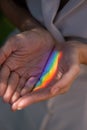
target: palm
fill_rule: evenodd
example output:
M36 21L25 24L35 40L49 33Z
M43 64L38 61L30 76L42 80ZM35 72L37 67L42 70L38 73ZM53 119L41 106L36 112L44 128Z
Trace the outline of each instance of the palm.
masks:
M63 54L61 59L60 59L58 67L57 80L58 80L60 85L59 84L60 88L59 86L60 89L60 93L59 91L60 94L64 93L68 91L71 85L77 76L79 72L80 69L79 64L79 55L75 45L76 44L72 42L68 44L65 44L62 48L62 50L61 50Z
M75 53L77 53L75 49L74 44L70 45L69 46L70 42L68 45L64 45L61 51L62 51L63 54L61 59L59 63L59 71L63 74L65 74L73 65L77 65L77 67L79 63L78 62L78 55Z
M56 65L56 62L58 62L55 70L57 72L54 72L53 68L52 70L52 66L51 69L51 73L52 71L51 75L55 75L53 73L57 74L55 76L51 76L52 78L50 81L50 74L49 74L50 72L49 73L50 69L49 71L45 70L42 72L42 76L37 84L41 84L40 83L42 80L44 76L45 79L45 75L49 75L47 76L49 77L46 76L47 80L51 82L47 83L44 83L45 85L46 86L42 85L44 86L40 85L39 88L36 84L36 88L34 89L39 89L43 88L43 86L45 87L52 84L53 85L64 76L62 75L65 75L73 66L76 67L74 66L78 67L79 65L78 61L78 57L77 57L75 49L74 50L74 45L63 45L63 47L62 47L60 52L59 53L59 49L56 45L53 50L54 51L52 51L48 61L48 65L49 63L50 65L51 66L51 64L49 61L51 60L55 60L53 59L50 58L54 58L53 57L52 55L54 55L52 54L56 52L57 53L55 54L60 56L56 58L60 60L56 61L55 63ZM46 78L45 80L43 82L46 82ZM47 66L46 64L45 69ZM46 71L46 74L45 73ZM70 87L70 84L69 85Z
M47 87L40 89L37 91L33 91L30 93L29 93L22 97L13 104L12 109L15 110L24 108L29 105L33 103L48 99L49 98L50 98L56 95L64 93L68 91L73 81L74 81L78 74L80 69L79 68L79 54L77 50L77 47L71 42L70 44L66 44L61 48L62 54L62 56L59 62L58 67L57 75L53 78L55 79L51 81L47 86ZM58 51L59 51L58 47L55 47L55 50Z
M39 30L38 32L32 31L28 31L15 36L9 40L7 42L5 46L5 47L2 48L3 51L0 52L2 52L1 57L2 57L1 62L2 60L1 65L4 61L4 65L2 70L0 74L1 74L1 83L5 82L5 86L3 90L2 89L3 86L1 86L1 95L4 95L4 100L8 102L15 91L17 92L16 95L18 94L18 96L20 92L19 92L25 84L28 78L28 83L29 83L34 76L34 79L32 83L28 84L31 87L28 89L31 90L33 86L37 81L41 74L50 54L54 45L53 39L51 37L47 32L43 30ZM4 69L5 67L7 72L5 75L6 79L2 80L3 74ZM6 85L8 80L8 88ZM17 85L18 87L16 91L16 89ZM7 57L6 59L3 57ZM10 73L10 78L9 76ZM8 95L9 92L9 97Z
M39 69L41 74L44 64L45 64L50 52L51 52L51 51L53 47L53 43L49 43L44 40L44 38L43 38L37 34L36 34L32 32L27 32L23 34L16 37L17 38L16 40L17 42L14 41L13 44L15 44L16 48L16 50L12 53L10 55L5 64L5 65L9 66L10 70L12 71L16 70L15 71L19 73L20 76L25 75L29 73L29 76L31 72L29 72L33 69L37 69L38 73L39 73ZM34 70L34 73L36 76L35 72ZM44 61L42 64L43 59Z

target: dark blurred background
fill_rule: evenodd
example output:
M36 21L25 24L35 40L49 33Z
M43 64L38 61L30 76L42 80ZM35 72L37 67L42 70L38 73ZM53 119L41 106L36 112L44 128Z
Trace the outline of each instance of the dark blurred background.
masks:
M3 44L7 36L14 30L14 26L10 23L2 13L0 10L0 46Z

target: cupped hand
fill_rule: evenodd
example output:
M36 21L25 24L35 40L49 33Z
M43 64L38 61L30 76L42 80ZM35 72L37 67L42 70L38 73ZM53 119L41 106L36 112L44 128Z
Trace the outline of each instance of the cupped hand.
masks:
M25 91L31 91L32 88L39 78L42 72L47 60L48 60L49 54L50 54L55 43L55 42L51 35L45 30L41 28L37 28L39 29L32 29L34 30L24 32L16 35L10 38L0 50L0 63L1 67L0 74L0 96L2 96L5 102L9 102L13 103L15 101L19 98L21 89L24 87L26 88Z
M54 79L44 88L39 89L35 91L32 91L32 92L25 95L20 98L15 102L14 102L12 106L12 110L19 110L24 108L34 103L42 101L50 98L60 94L66 93L69 89L71 85L78 75L80 70L80 59L79 44L78 45L76 41L73 42L69 41L71 42L67 42L60 47L61 48L60 50L58 45L57 47L57 43L53 51L60 51L62 52L62 56L58 62L58 67L57 72ZM49 59L50 61L50 58Z

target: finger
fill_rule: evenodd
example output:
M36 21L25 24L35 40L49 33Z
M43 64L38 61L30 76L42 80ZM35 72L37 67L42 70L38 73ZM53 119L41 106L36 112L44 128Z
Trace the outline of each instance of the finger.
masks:
M22 109L33 103L34 103L45 100L49 98L59 94L58 92L60 91L60 89L65 87L75 79L77 74L78 74L79 70L78 67L74 66L69 70L70 71L66 73L60 80L60 81L53 86L46 88L36 91L32 92L33 93L27 94L27 95L22 97L16 102L12 105L12 110L15 110L13 111L17 110ZM55 89L51 89L51 87L55 88L58 90L55 92L51 91L53 90L55 91Z
M21 96L22 96L28 93L32 90L38 79L37 77L30 77L30 78L26 83L24 87L21 92Z
M6 91L3 97L3 99L5 102L9 102L11 97L12 97L13 94L17 86L19 79L19 75L17 73L13 72L12 72L9 79Z
M53 96L52 95L50 92L50 88L46 88L36 91L33 92L22 97L16 102L12 105L12 110L14 111L22 109L34 103L42 101L47 99Z
M15 52L16 47L14 46L13 41L14 41L13 38L10 38L0 50L0 64L1 66L10 55L14 50Z
M59 94L64 94L68 92L70 90L68 89L62 89Z
M14 93L10 101L12 103L14 103L20 96L21 91L24 86L26 82L26 79L22 77L19 82L17 86L17 88Z
M68 92L70 88L70 86L68 86L65 88L60 89L58 93L59 95L64 94Z
M80 72L80 68L77 66L72 66L68 72L64 74L60 80L53 86L51 90L52 94L56 94L59 93L59 89L63 88L67 88L65 87L70 86L75 79L79 73Z
M2 69L0 71L0 96L3 96L5 92L7 87L7 83L10 73L10 71L8 67L4 65L3 67L2 65Z
M59 80L62 78L63 73L59 71L56 76L56 79Z

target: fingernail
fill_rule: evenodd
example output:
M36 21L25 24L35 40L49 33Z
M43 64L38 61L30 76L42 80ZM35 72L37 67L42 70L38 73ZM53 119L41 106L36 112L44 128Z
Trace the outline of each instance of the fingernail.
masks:
M23 105L23 104L24 103L20 102L17 107L17 110L21 110Z
M18 107L17 110L22 110L22 108Z
M12 107L13 112L14 111L18 110L22 110L22 107L18 106L15 102Z
M12 107L14 111L15 110L22 110L22 106L21 108L20 103L18 106L15 102Z
M17 110L17 106L15 102L12 106L13 110Z

